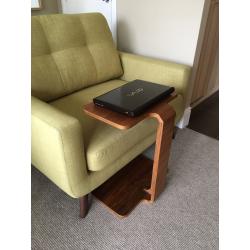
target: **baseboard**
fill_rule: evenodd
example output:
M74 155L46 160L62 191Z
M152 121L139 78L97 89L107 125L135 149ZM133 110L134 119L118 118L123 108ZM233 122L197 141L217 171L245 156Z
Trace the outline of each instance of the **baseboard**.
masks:
M188 126L191 113L191 107L187 107L189 108L186 108L183 115L181 119L177 124L176 126L181 129L182 129Z

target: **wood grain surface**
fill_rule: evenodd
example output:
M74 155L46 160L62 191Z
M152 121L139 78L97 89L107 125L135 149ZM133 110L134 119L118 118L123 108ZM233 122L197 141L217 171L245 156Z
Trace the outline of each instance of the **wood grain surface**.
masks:
M140 155L99 187L92 192L96 198L121 217L127 216L134 208L137 204L143 200L153 202L160 194L165 189L167 170L171 144L174 130L175 111L169 104L169 102L178 96L175 92L171 96L152 106L141 115L136 117L129 117L125 115L114 112L105 108L96 106L92 103L88 104L84 107L84 111L90 116L96 119L119 129L128 129L145 119L151 117L155 118L158 122L154 158L154 162Z

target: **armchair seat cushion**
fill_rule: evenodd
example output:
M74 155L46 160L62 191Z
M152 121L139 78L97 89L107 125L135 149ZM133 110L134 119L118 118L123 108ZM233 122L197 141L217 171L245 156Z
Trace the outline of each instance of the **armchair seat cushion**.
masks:
M143 121L132 128L127 130L119 130L94 119L90 117L83 112L83 106L92 101L93 97L100 95L108 91L123 85L127 81L119 80L112 80L93 86L89 87L59 99L50 103L52 105L62 111L78 119L82 125L83 131L84 145L88 169L91 171L99 171L105 168L115 166L119 166L118 162L121 161L123 165L125 165L155 142L157 123L155 119L151 118ZM183 112L183 99L180 94L171 104L175 108L177 115L177 121Z

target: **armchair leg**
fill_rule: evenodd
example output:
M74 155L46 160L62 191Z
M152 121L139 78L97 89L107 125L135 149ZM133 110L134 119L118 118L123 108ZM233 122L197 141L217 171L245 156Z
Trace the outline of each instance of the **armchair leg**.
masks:
M88 212L88 194L84 196L79 198L80 202L80 218L85 218Z

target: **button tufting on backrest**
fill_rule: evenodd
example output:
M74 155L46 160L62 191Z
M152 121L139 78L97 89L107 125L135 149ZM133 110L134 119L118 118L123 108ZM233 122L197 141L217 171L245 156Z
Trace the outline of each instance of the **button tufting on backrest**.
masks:
M111 33L104 17L98 13L88 13L84 14L65 14L32 16L32 95L33 95L45 101L50 101L97 83L113 79L122 75L122 69L118 53L114 45Z

